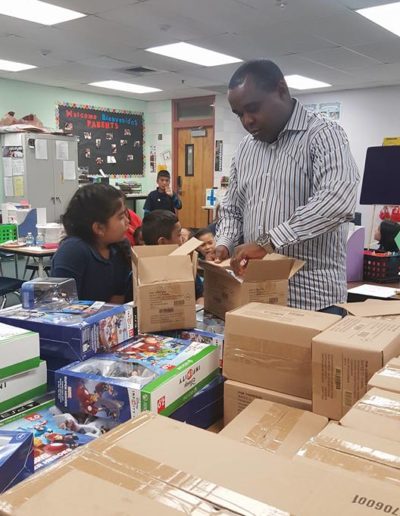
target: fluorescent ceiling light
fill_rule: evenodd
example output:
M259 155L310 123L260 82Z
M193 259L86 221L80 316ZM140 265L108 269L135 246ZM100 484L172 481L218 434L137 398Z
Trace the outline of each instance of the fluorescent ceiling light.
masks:
M310 78L304 76L293 74L295 75L288 75L284 77L289 87L295 89L302 90L319 88L323 88L333 86L327 83Z
M129 83L118 81L110 80L105 81L101 81L97 82L89 83L90 86L94 86L104 88L140 94L156 92L163 91L157 88L150 87Z
M398 36L400 36L400 2L396 2L394 3L381 5L373 7L361 9L357 10L356 12L365 17L371 21L379 25Z
M0 60L0 70L5 71L10 71L15 72L36 68L36 66L17 62L5 60Z
M147 51L169 57L208 67L240 62L243 60L227 55L223 54L197 46L183 42L154 47L146 49Z
M79 12L54 5L38 0L0 0L0 14L9 16L45 25L52 25L68 21L86 16L86 15Z

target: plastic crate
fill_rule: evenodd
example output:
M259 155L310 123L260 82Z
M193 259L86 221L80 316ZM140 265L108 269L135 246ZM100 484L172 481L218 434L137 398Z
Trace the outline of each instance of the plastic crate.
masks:
M0 244L10 240L17 240L18 238L18 230L17 225L13 224L0 224Z
M371 251L365 250L364 253L363 278L364 281L371 281L379 283L395 282L400 280L400 254L388 255L385 253L378 253Z

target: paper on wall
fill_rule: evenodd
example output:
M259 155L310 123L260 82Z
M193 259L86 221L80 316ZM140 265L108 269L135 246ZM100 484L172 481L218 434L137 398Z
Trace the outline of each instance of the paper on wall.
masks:
M23 159L13 159L12 162L12 175L15 176L22 176L24 173L24 163Z
M6 158L3 158L3 165L4 175L5 177L9 177L12 176L12 159L8 157L4 157Z
M48 160L47 144L47 140L37 138L35 141L35 158L39 160L40 159Z
M75 161L64 161L63 164L63 179L66 180L75 180L76 178L76 170Z
M17 177L13 177L14 189L14 195L17 196L24 196L24 177L22 176L15 176Z
M68 160L69 155L68 150L68 142L64 141L56 140L56 159L59 160Z
M4 193L6 197L9 197L14 196L13 184L12 177L4 177Z

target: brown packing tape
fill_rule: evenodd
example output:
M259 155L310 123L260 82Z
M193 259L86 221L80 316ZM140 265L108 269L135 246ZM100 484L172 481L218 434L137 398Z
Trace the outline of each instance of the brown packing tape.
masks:
M224 356L224 361L228 358L232 361L239 362L258 367L263 367L286 373L294 373L297 375L310 374L311 368L311 345L309 348L297 345L258 338L226 334L225 337L225 343Z
M186 514L213 515L235 515L252 516L259 514L270 516L290 516L288 513L200 478L147 458L136 453L121 449L116 446L108 446L103 455L94 451L90 446L54 467L34 476L10 491L0 499L0 513L6 515L13 514L17 510L19 514L53 514L60 513L56 506L68 499L82 509L93 509L89 514L107 514L111 503L119 514L132 514L132 505L139 499L153 502L151 515L155 513L156 504L166 510L171 509ZM42 512L44 500L54 506L50 507L45 503L46 513ZM95 494L87 487L91 484ZM55 482L59 482L59 487L54 487Z
M357 456L333 449L322 446L312 440L304 445L297 455L308 459L344 469L350 472L358 474L365 474L372 478L391 482L400 487L400 471L388 465L382 464L366 458Z
M398 420L400 423L400 401L394 399L389 397L386 397L374 394L367 393L362 399L358 401L354 408L361 411L374 413L374 414Z
M246 444L254 446L273 453L277 451L301 418L302 412L282 406L272 405L268 411L247 434L241 439Z
M394 453L378 450L370 446L357 442L348 438L343 438L323 435L323 432L311 439L311 442L316 445L360 458L383 464L384 465L393 468L400 469L400 456Z

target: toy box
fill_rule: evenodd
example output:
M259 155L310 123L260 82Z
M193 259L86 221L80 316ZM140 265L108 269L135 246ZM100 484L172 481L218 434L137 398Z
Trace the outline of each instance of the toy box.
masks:
M78 299L76 283L73 278L56 278L50 277L44 278L38 277L24 283L21 288L22 306L26 309L43 309L47 311L63 307L73 302L75 303Z
M47 367L47 381L48 389L53 390L55 389L55 372L60 369L72 363L70 359L68 360L51 357L42 357L46 359Z
M48 312L40 310L26 310L19 306L0 311L0 321L23 328L38 332L40 337L40 351L42 356L51 357L73 361L84 360L97 353L107 351L114 346L127 340L135 335L135 325L134 310L131 305L115 305L94 303L90 301L80 301L64 308L61 312Z
M40 362L39 334L6 324L0 323L0 380L31 369L38 367Z
M220 367L222 367L224 335L225 322L222 320L203 310L201 310L196 312L196 328L185 330L179 330L168 332L163 332L163 334L186 340L196 341L217 346L219 350Z
M70 414L63 414L54 404L54 399L50 401L16 416L0 428L0 436L2 430L10 430L14 432L29 432L33 438L34 460L34 470L36 471L51 464L70 453L75 449L91 441L114 426L112 421L85 417L81 419Z
M33 463L33 438L32 433L20 431L8 431L1 429L0 432L0 493L2 493L17 483L26 478L34 472Z
M206 429L223 418L223 390L224 378L219 375L207 385L190 400L170 415L170 418L201 428Z
M62 411L83 412L100 417L108 417L121 422L137 416L140 412L147 410L168 415L181 406L218 374L218 351L216 347L200 343L158 336L144 335L139 338L117 347L112 354L99 355L84 362L75 363L59 370L55 373L56 389L56 404Z
M7 378L0 380L0 411L4 411L27 401L36 396L39 396L45 393L47 389L47 376L46 363L45 361L41 361L38 367L29 371Z

